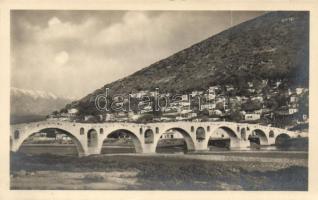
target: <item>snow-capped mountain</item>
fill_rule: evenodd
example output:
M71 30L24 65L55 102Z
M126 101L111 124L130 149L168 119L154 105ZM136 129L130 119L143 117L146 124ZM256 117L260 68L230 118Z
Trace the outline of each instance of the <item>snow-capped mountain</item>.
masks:
M72 101L72 99L68 98L59 97L56 95L50 92L41 91L37 90L30 90L11 87L11 114L10 112L11 118L11 123L21 122L25 122L32 121L36 119L43 119L47 115L56 110L63 108L64 106Z
M57 99L58 97L52 93L50 92L41 91L37 90L29 90L17 88L15 87L11 87L11 96L29 96L35 99L41 98L46 99Z

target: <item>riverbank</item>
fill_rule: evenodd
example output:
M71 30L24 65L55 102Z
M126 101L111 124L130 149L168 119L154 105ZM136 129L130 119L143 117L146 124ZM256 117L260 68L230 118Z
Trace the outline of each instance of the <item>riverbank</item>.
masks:
M106 189L153 190L307 190L308 172L307 153L287 152L274 153L275 157L271 157L273 152L264 153L264 152L257 153L252 156L243 153L233 152L229 154L219 152L215 154L203 155L186 154L182 155L170 154L157 154L153 155L131 154L122 154L124 155L113 154L83 157L79 158L70 156L44 155L36 155L32 156L16 153L11 154L11 189Z

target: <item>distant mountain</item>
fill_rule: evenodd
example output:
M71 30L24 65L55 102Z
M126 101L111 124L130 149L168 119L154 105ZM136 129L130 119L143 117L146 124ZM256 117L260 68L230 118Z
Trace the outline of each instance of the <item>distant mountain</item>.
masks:
M297 11L284 11L282 12L270 12L249 21L239 24L177 53L167 58L153 64L129 76L106 85L81 99L72 103L71 107L76 107L82 110L92 103L92 99L97 95L104 92L106 88L110 88L110 94L127 94L134 91L145 90L153 90L158 87L161 91L165 91L182 93L200 89L206 89L210 86L220 84L232 84L236 87L246 84L249 81L255 81L265 79L270 79L274 80L281 79L289 86L308 86L309 70L309 13Z
M21 89L13 87L11 89L11 106L10 104L11 110L10 114L11 116L11 123L26 122L43 119L54 110L58 110L64 107L67 103L71 102L71 99L64 98L58 97L52 93L41 91L37 91Z

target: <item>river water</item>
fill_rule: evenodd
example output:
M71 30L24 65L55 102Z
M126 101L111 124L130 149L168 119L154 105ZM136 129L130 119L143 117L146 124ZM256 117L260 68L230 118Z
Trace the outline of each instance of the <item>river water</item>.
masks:
M56 145L52 144L25 144L20 147L19 152L36 155L39 154L44 154L67 155L77 155L77 150L75 145L69 144L60 144ZM211 147L209 152L205 152L203 153L216 152L235 152L239 151L246 152L257 151L255 152L264 151L306 151L306 148L292 147L288 147L266 146L259 146L261 147L254 148L238 149L234 149L230 150L225 148ZM103 146L101 153L104 154L112 154L131 153L135 153L135 149L134 146ZM185 154L188 152L184 146L171 146L169 147L158 147L156 150L157 153L172 154Z

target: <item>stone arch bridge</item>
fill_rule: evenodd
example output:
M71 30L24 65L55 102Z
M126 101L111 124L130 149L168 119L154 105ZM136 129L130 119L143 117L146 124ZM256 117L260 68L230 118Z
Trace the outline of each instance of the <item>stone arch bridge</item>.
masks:
M302 132L294 132L283 129L255 124L238 123L228 122L163 122L142 124L134 123L86 123L77 123L62 121L42 121L39 122L11 125L10 147L12 152L18 151L23 142L34 133L40 132L46 129L56 129L60 130L72 138L77 148L79 155L82 156L101 153L103 142L109 135L117 131L124 131L131 137L137 153L155 153L158 142L161 136L168 131L175 131L181 133L185 140L188 150L193 151L201 151L208 150L208 142L210 138L226 138L230 139L230 148L244 148L250 145L248 138L252 135L259 137L260 145L270 145L275 144L277 137L284 136L291 138L302 137L308 137L308 133ZM220 133L219 129L223 130L221 134Z

